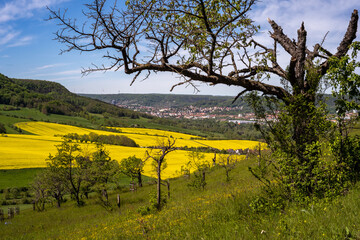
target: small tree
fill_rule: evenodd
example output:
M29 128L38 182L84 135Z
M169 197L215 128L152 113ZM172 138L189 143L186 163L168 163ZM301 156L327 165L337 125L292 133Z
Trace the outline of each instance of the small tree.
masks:
M204 189L206 185L206 173L210 167L210 163L205 160L205 155L201 152L196 151L192 151L187 154L189 161L188 163L189 169L194 169L194 178L188 186L192 186L196 188L200 188Z
M47 179L46 179L44 174L40 174L36 176L31 186L34 191L34 204L37 211L41 211L45 210L45 204L48 198L48 190L46 182L47 182Z
M302 201L311 197L322 197L326 188L322 179L325 178L323 169L324 165L322 152L324 148L322 139L327 136L332 124L327 120L326 108L324 104L319 101L318 106L304 101L304 96L300 95L296 96L296 104L292 104L286 105L274 98L270 97L260 97L256 94L251 94L249 98L256 115L261 122L258 122L256 126L262 133L269 147L273 154L273 158L268 158L258 157L258 165L250 169L254 176L266 185L266 192L273 193L274 189L268 176L275 178L277 180L272 182L278 186L281 190L279 191L284 199ZM299 116L295 117L293 113L298 111L304 111L311 112L311 118L307 120L306 125L301 131L307 132L309 129L309 135L315 134L312 142L303 141L299 143L299 135L295 139L293 133L299 126L304 124L303 120ZM276 122L268 119L268 115L277 116ZM264 172L269 171L269 173Z
M234 169L235 165L237 161L237 155L231 154L225 155L227 154L220 154L219 157L218 163L223 169L224 167L226 178L226 182L228 182L231 180L230 175L229 176L231 170Z
M109 204L108 197L108 191L110 183L114 180L114 176L119 170L119 165L117 161L111 159L108 152L102 144L98 144L95 152L91 153L91 165L89 171L89 180L91 184L91 189L96 191L99 195L100 200L102 205L107 209L111 209L111 205Z
M59 176L62 176L65 183L66 183L67 187L79 206L83 205L83 201L82 201L80 196L82 183L86 180L86 176L88 169L90 165L90 160L88 156L83 156L80 149L79 144L74 143L70 140L65 139L61 144L56 146L57 148L57 152L55 156L49 155L48 160L48 167L58 169L59 173Z
M360 140L359 136L349 136L349 126L351 122L351 119L346 119L346 114L350 112L355 111L359 114L360 106L360 75L358 74L360 67L360 63L358 59L358 53L360 50L360 42L354 42L351 47L352 52L339 59L334 57L329 60L330 65L327 78L333 89L332 95L335 97L335 101L337 126L337 131L332 140L332 150L337 160L338 165L340 169L341 175L344 179L340 180L345 181L349 180L353 182L360 180ZM360 115L355 117L358 119Z
M135 179L137 179L139 187L142 187L142 173L144 172L143 168L145 163L141 158L137 158L134 154L133 156L130 156L127 158L122 159L120 163L120 171L127 176L131 178L132 182Z
M66 186L63 180L64 180L60 169L56 168L50 166L41 173L43 176L41 177L45 180L44 184L47 189L48 193L48 195L55 199L57 207L61 208L61 203L64 202L64 198L63 198L67 191Z
M6 129L4 124L2 123L0 123L0 133L6 133Z
M176 139L172 137L168 137L165 139L158 139L156 149L154 149L150 152L146 151L147 159L150 158L153 160L153 163L157 177L157 209L160 210L161 208L161 180L162 182L161 174L162 170L166 167L166 163L165 158L167 154L171 152L176 150L175 143L176 143Z

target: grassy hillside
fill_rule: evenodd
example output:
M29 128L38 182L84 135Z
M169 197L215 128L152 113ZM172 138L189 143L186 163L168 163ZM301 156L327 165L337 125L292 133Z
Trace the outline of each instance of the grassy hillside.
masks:
M240 162L231 173L232 181L226 182L223 168L215 168L207 174L207 185L204 191L191 188L187 186L191 179L181 178L170 180L171 196L163 210L159 212L152 212L147 215L141 215L137 209L149 205L150 197L155 190L155 185L148 184L134 193L124 189L114 191L110 200L115 207L116 194L120 193L121 201L121 208L114 207L114 211L108 212L96 203L96 196L92 197L84 207L75 207L73 202L68 202L61 208L49 207L43 212L34 212L30 209L26 209L5 224L0 224L1 239L358 239L360 235L358 212L360 212L358 201L360 190L355 188L345 196L341 196L331 203L320 202L315 205L306 207L299 204L290 205L284 211L262 212L254 212L249 205L259 192L258 181L248 172L248 167L256 163L256 159L249 159Z

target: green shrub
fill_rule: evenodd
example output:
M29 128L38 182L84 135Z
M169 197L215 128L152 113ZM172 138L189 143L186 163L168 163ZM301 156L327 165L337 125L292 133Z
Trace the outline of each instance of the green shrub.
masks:
M6 129L4 124L2 123L0 123L0 133L6 133Z

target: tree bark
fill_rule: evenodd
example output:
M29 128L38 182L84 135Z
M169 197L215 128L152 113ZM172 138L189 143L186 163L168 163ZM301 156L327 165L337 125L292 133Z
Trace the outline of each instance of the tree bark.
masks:
M157 171L157 209L160 210L161 208L161 161L159 158L158 162Z
M138 172L137 179L138 179L138 183L139 187L142 187L143 186L142 181L142 176L141 172Z
M167 185L167 189L168 199L170 199L170 183L168 179L166 182Z

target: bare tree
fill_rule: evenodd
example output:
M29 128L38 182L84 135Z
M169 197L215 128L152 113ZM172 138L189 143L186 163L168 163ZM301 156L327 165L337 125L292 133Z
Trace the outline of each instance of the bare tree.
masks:
M167 138L158 139L158 143L157 144L156 149L154 149L150 152L146 151L147 159L151 158L153 161L157 176L157 209L160 210L161 208L161 186L162 182L161 173L163 169L164 169L166 165L165 158L167 154L171 152L176 150L175 143L176 143L176 139L171 137L167 137ZM169 183L168 181L167 183L168 189L170 188Z

